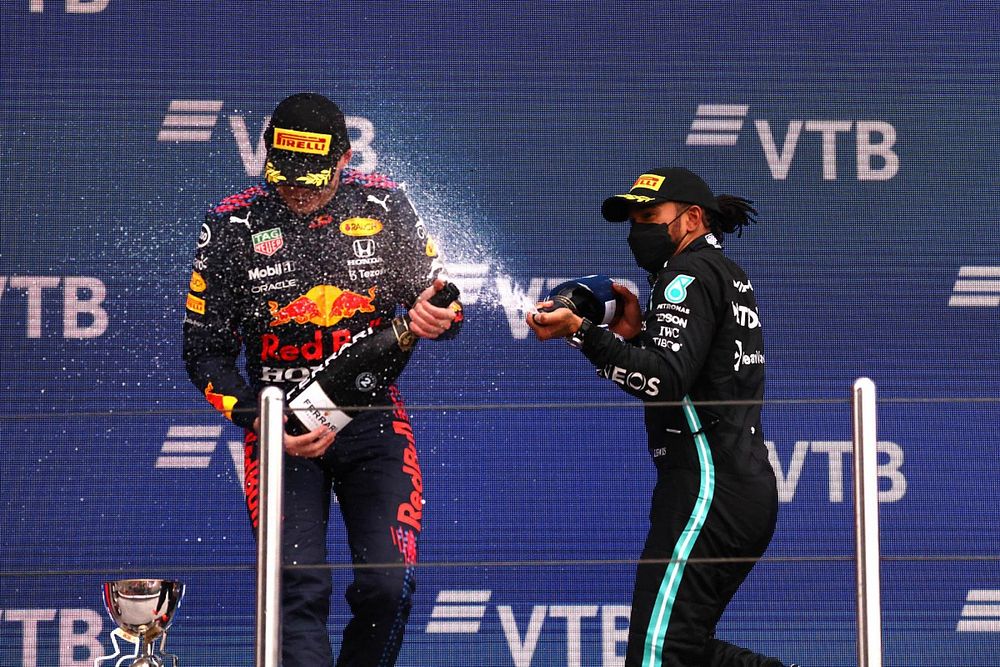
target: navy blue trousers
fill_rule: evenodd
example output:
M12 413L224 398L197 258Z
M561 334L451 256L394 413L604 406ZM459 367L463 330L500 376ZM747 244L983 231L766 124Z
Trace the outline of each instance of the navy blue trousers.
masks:
M364 411L339 434L330 449L321 457L310 459L285 455L282 597L282 667L326 667L334 664L327 624L332 586L326 546L332 491L336 494L346 531L354 566L386 565L382 567L355 567L346 596L353 618L346 624L336 666L394 666L399 651L415 588L414 568L422 517L422 479L408 417L397 398L395 411ZM247 505L255 529L257 524L258 486L258 449L255 436L250 435L245 450Z

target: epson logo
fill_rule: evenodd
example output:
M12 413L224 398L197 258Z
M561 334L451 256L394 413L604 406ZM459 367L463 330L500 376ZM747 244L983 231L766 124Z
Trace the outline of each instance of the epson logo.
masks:
M178 99L170 101L157 135L157 142L208 142L212 140L213 131L222 115L224 100L201 100ZM259 177L263 171L266 153L264 134L271 117L263 116L254 147L244 116L230 113L226 118L230 133L235 142L247 176ZM345 121L349 131L353 131L358 135L351 138L351 147L353 152L352 167L364 172L373 171L377 165L377 155L372 145L375 135L374 125L366 118L358 116L346 116Z
M276 263L266 267L260 267L249 270L248 275L249 279L253 280L257 280L279 276L294 271L294 263L291 261L285 261Z
M656 313L655 316L656 321L660 323L664 323L682 328L687 328L687 319L670 313Z
M860 181L882 181L891 179L897 175L900 164L898 155L893 149L896 139L896 130L892 124L878 120L843 120L839 119L789 120L782 135L767 119L756 119L754 124L759 142L774 180L785 180L788 176L802 133L813 133L821 151L821 171L823 180L838 180L837 157L838 141L842 136L854 138L854 150L856 161L855 178ZM686 145L715 147L736 145L750 106L743 104L699 104L686 139Z

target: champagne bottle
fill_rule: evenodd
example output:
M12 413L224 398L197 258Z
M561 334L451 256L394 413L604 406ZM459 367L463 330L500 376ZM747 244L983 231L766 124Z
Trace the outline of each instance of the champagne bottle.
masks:
M564 282L552 288L546 300L552 301L553 305L545 310L551 311L561 308L568 308L581 317L588 319L595 325L610 325L623 310L623 303L613 290L611 280L607 276L598 274L585 276Z
M351 408L370 405L398 376L405 366L419 338L409 329L410 321L407 314L393 319L390 326L379 330L369 327L353 336L352 340L326 359L310 376L287 392L286 399L289 410L285 430L292 435L304 434L323 424L337 433L354 418L359 410ZM459 298L459 289L450 282L428 300L433 306L446 307Z

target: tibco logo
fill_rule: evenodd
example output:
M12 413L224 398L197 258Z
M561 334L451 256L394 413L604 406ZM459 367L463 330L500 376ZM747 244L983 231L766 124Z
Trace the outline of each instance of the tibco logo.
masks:
M1000 590L991 590L973 589L968 591L965 604L962 609L961 618L958 622L956 628L956 632L1000 632Z
M949 307L995 307L1000 306L1000 266L963 266L959 268L958 278L953 287L952 294L949 300Z
M211 142L214 129L222 113L224 100L197 100L179 99L170 101L157 135L157 142ZM263 118L258 136L254 147L244 116L236 114L228 114L227 119L231 135L235 141L247 176L258 177L263 171L266 153L264 133L269 121L269 115ZM373 171L377 164L377 155L372 146L375 135L374 125L368 119L358 116L346 116L345 121L349 131L353 131L357 135L350 140L354 156L351 166L363 172Z
M756 119L754 125L769 168L774 180L785 180L788 176L802 131L820 134L822 173L823 180L837 180L837 150L838 136L854 131L856 160L856 178L860 181L880 181L892 179L899 171L899 156L892 149L896 140L896 129L888 122L876 120L801 120L793 119L788 122L780 149L769 121L765 119ZM749 110L749 104L699 104L686 139L686 146L735 146Z

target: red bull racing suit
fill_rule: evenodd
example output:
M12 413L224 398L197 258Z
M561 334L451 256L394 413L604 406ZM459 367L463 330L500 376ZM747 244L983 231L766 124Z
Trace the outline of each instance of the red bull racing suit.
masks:
M679 402L678 406L645 406L645 419L649 448L658 473L650 511L650 527L635 581L626 662L630 666L760 665L779 666L783 663L713 638L715 627L724 609L770 541L774 531L777 512L776 481L764 443L760 419L764 382L763 338L753 288L743 270L725 256L714 234L705 234L672 258L656 277L640 336L625 342L605 329L591 328L584 338L582 351L598 369L598 374L618 384L624 391L647 402ZM704 401L747 401L743 404L694 405ZM731 562L687 562L731 558Z
M269 184L258 185L224 199L208 211L197 244L184 325L184 360L193 383L228 419L247 430L245 493L252 524L257 526L259 454L252 428L258 391L267 384L290 388L367 326L389 325L398 304L410 306L442 268L433 243L402 189L384 176L346 170L331 202L304 218L293 213ZM415 588L414 573L422 515L422 479L410 423L399 392L393 385L380 400L388 409L361 412L339 435L324 455L313 459L285 456L283 550L285 565L324 565L331 488L339 501L354 564L397 563L404 566L383 569L357 568L346 596L354 616L344 631L337 665L392 665L396 660ZM283 573L283 667L331 665L334 661L326 626L332 589L329 568L286 568ZM245 379L236 365L241 351L245 354Z

